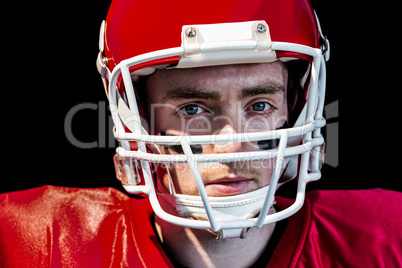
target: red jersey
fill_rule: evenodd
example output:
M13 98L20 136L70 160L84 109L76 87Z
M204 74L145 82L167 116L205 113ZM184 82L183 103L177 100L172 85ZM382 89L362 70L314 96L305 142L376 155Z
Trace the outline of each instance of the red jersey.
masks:
M47 186L39 188L0 195L0 264L4 267L173 267L158 241L151 223L152 209L147 198L139 200L133 199L114 189L80 189ZM270 260L267 267L402 267L402 217L401 213L402 193L378 189L374 190L343 191L315 191L306 194L305 204L301 210L288 219L288 224ZM276 197L278 208L285 208L290 205L291 199Z

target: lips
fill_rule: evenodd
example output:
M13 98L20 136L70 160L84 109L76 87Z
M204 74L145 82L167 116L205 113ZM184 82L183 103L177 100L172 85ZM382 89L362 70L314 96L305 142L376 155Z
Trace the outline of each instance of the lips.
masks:
M230 178L226 177L214 181L212 182L208 182L205 184L205 188L208 195L209 196L225 196L239 194L244 193L248 191L253 180L248 178L242 177L236 177Z

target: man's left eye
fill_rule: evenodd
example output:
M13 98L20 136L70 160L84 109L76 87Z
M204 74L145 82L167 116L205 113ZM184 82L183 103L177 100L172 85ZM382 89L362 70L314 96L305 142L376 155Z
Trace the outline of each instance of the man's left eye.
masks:
M268 103L264 102L256 102L258 103L254 103L251 107L252 110L260 112L265 111L267 111L270 107L270 105Z

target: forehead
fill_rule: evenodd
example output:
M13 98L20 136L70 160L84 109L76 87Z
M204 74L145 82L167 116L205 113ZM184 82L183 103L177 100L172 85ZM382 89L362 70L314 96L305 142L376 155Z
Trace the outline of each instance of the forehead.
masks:
M147 79L147 89L151 91L157 90L161 93L161 91L177 87L188 87L209 90L224 90L230 88L233 92L237 87L239 90L243 88L266 84L275 84L284 86L286 89L287 83L287 70L286 65L279 61L271 63L234 65L218 66L184 69L159 70Z

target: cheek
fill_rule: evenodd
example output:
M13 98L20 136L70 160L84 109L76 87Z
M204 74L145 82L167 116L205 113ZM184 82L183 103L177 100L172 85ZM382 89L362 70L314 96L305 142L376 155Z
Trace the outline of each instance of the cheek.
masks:
M253 117L249 118L245 121L244 128L244 132L253 132L257 131L270 130L275 129L274 126L274 120L273 122L272 118L262 117L264 116L260 116L256 117Z
M270 131L279 129L288 121L287 118L287 113L283 113L279 114L279 112L276 116L266 117L259 116L257 117L250 118L245 122L244 127L244 132L251 132L266 131Z
M261 177L257 179L259 179L259 183L260 187L263 187L269 185L271 180L275 164L275 159L271 158L272 159L264 159L257 162L259 163L255 163L256 168L258 167L259 170L261 174Z
M197 118L191 119L186 122L184 131L186 132L193 135L204 135L211 134L212 128L211 122L209 118L203 117L199 117Z
M199 195L190 167L186 164L169 164L169 170L176 193L181 194L195 195ZM168 175L169 174L165 173L161 181L163 185L164 189L159 190L162 192L168 192L170 187L170 183L169 180Z
M287 123L288 119L288 117L287 104L280 109L275 110L272 114L265 116L253 116L245 118L244 117L244 122L243 124L244 128L244 132L248 132L265 131L275 130L283 126L286 121Z
M175 110L169 105L153 105L150 109L148 118L148 122L151 131L150 135L157 135L161 133L161 131L165 131L171 128L180 130L184 122L179 118L175 114Z

